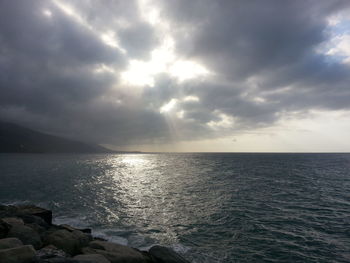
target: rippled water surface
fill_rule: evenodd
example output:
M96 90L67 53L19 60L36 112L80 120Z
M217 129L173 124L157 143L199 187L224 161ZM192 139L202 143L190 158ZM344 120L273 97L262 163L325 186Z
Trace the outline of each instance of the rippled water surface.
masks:
M1 154L0 159L0 203L30 202L52 209L58 223L67 222L76 226L91 226L97 235L106 237L113 241L140 248L146 248L154 244L170 245L192 262L350 262L350 154L148 154L84 155L33 155Z

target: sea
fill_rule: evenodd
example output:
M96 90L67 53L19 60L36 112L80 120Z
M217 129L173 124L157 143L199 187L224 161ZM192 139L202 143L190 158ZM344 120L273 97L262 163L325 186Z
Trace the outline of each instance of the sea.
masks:
M260 262L350 262L350 154L238 153L140 153L136 154L0 154L0 204L35 204L52 210L57 224L67 223L77 227L89 227L93 229L93 235L102 237L114 242L146 250L156 244L169 246L193 263Z

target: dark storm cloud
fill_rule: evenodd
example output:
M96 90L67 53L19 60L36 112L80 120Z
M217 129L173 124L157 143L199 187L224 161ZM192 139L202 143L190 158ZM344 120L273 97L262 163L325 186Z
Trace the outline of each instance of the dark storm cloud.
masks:
M315 52L316 47L327 40L326 30L327 26L327 18L331 15L350 6L348 1L211 1L179 1L161 1L162 5L163 15L172 21L173 28L177 28L176 37L178 51L190 58L203 63L211 70L216 73L219 81L226 81L225 85L218 86L213 83L206 83L199 86L195 89L202 99L207 111L200 110L205 115L215 108L230 115L239 117L242 122L259 123L268 125L279 117L279 112L288 111L299 111L311 109L346 109L350 108L349 75L349 66L338 63L328 64L326 56ZM261 97L267 100L265 104L254 101L252 97ZM286 92L273 92L290 87Z
M70 137L96 141L100 143L127 141L127 134L136 139L141 132L141 137L154 136L162 137L161 130L156 131L154 127L162 127L163 121L159 116L150 111L138 109L137 105L130 109L102 99L118 82L118 75L106 72L94 74L94 70L103 64L119 71L126 68L127 57L118 50L103 43L99 35L102 31L95 31L66 14L56 5L52 2L46 1L2 1L0 8L0 88L1 92L0 101L0 118L7 120L21 123L30 127ZM124 30L122 36L138 54L149 53L146 44L151 42L152 31L134 18L137 23L128 30ZM92 13L87 17L87 22L98 28L103 21L95 21L101 12L106 12L104 23L113 23L112 10L104 8L92 10L90 6L81 6L86 8L85 14ZM127 7L121 0L119 7L124 7L121 17L135 13L135 9L130 3ZM133 36L142 30L145 46L136 50L141 41ZM42 13L49 9L53 16L47 17ZM114 100L124 95L116 93Z
M212 73L206 77L181 82L166 73L156 75L154 87L139 88L123 84L118 74L127 70L129 59L146 60L150 59L150 52L161 44L164 32L159 33L160 25L151 25L144 20L137 1L67 1L79 15L68 15L56 1L14 1L6 0L0 2L0 118L24 124L33 128L70 137L90 140L101 143L118 145L165 141L171 137L170 128L175 121L180 140L215 136L215 132L223 133L269 125L275 122L285 112L307 111L313 109L350 109L350 87L349 65L338 62L329 63L325 55L315 52L316 48L327 40L327 17L350 7L349 1L296 0L286 1L270 0L264 1L158 0L150 1L159 9L161 19L169 23L169 33L174 38L176 53L183 59L192 60L202 64ZM172 121L165 115L160 113L160 108L173 99L177 99ZM211 129L207 123L220 123L224 117L234 119L233 128ZM104 35L117 39L120 49L107 44L101 40ZM200 101L186 100L186 96L196 96ZM174 117L176 112L183 112L181 118Z

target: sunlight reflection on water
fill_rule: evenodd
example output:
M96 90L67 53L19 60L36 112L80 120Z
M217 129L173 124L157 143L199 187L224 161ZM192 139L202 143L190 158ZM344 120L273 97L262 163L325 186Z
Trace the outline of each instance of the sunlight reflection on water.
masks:
M56 222L71 224L78 227L92 227L95 234L113 241L144 249L153 244L169 245L182 252L193 262L255 262L259 261L280 262L313 262L347 262L349 238L348 227L349 223L350 155L324 154L114 154L101 155L4 155L0 162L0 200L5 203L29 201L53 210Z

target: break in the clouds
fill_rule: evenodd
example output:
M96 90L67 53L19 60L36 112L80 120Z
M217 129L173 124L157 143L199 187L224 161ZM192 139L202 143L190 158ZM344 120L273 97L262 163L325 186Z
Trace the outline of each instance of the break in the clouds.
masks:
M349 121L350 103L350 3L346 0L300 0L234 1L188 0L91 1L83 0L75 1L5 0L0 2L0 119L27 125L32 128L72 138L86 140L122 149L159 149L174 150L177 144L180 150L234 151L239 150L350 150L350 144L343 148L349 127L342 122ZM310 141L310 147L299 148L294 146L298 139L302 145ZM323 142L337 135L340 140ZM327 126L332 119L332 128ZM326 127L328 132L320 134Z

